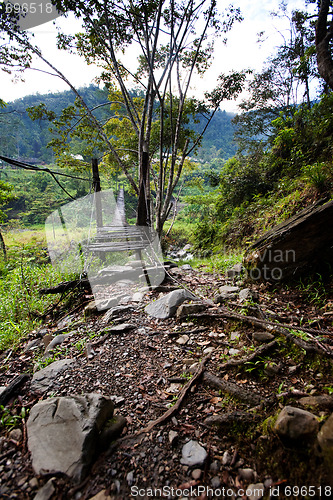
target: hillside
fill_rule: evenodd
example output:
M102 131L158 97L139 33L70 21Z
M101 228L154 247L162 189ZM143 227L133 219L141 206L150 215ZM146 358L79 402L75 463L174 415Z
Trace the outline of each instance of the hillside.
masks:
M45 104L46 108L59 115L64 108L74 104L75 98L71 91L63 91L65 92L30 95L8 103L6 107L0 114L0 151L2 155L9 157L30 159L37 162L53 163L53 157L52 150L46 147L52 138L49 128L49 123L45 120L32 121L26 110L29 107ZM218 157L226 159L234 155L237 148L233 142L234 127L232 123L233 114L218 110L204 137L201 148L198 157L206 160ZM99 106L94 113L97 118L103 122L114 113L110 111L106 91L92 85L88 87L80 88L79 92L91 108ZM190 125L197 132L202 129L203 118L199 123Z

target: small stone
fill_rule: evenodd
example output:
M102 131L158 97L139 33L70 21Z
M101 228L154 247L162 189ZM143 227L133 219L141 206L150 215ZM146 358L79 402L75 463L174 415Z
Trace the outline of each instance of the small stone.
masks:
M210 470L214 472L216 472L220 470L220 462L216 460L214 461L210 464Z
M213 352L214 352L215 348L214 350L214 347L208 347L203 350L203 354L207 355Z
M239 349L231 348L232 349L228 349L230 350L228 351L231 356L232 356L236 355L240 353L240 350Z
M236 331L237 332L231 332L230 337L230 341L235 341L239 340L240 336L240 332Z
M239 471L238 471L241 478L242 479L246 481L253 481L251 480L255 479L255 472L253 469L249 468L245 468L243 469L239 469Z
M39 483L38 482L37 478L35 477L33 477L30 481L29 479L29 483L28 483L31 489L35 489L38 488Z
M196 441L190 440L184 446L182 450L182 455L181 464L189 466L202 466L205 461L208 455L206 450Z
M52 496L55 491L54 484L53 486L53 481L56 479L51 477L43 487L39 489L35 497L34 496L34 500L49 500Z
M178 438L178 433L176 431L172 430L170 430L168 435L169 443L172 445L174 441Z
M264 495L264 487L263 483L258 483L256 484L250 484L246 489L246 493L249 500L260 500Z
M12 430L11 430L9 434L9 438L14 440L15 441L20 442L22 438L22 433L21 429L17 428L16 428Z
M105 333L115 333L113 334L119 333L123 333L130 330L135 328L135 325L128 323L124 323L122 324L121 324L109 327L105 330Z
M194 363L189 367L188 371L193 374L194 373L195 373L198 368L199 364L200 363L196 362Z
M278 374L280 370L280 366L273 362L268 362L265 367L264 369L264 373L269 376L272 377Z
M236 298L236 295L239 291L239 287L227 285L224 285L219 288L220 293L222 298Z
M194 469L191 474L193 479L196 480L200 479L200 478L202 474L202 470L200 469Z
M230 454L229 455L228 451L226 451L223 453L222 460L222 464L225 465L229 465L231 462L232 458Z
M211 479L211 485L213 488L217 488L221 485L221 481L219 477L217 476L216 476Z
M132 486L134 482L134 471L131 471L127 474L126 479L129 486Z
M21 478L17 481L17 485L19 488L23 488L21 487L26 483L27 479L27 476Z
M271 333L267 332L254 332L252 335L252 339L257 342L263 343L272 341L275 337Z
M176 313L176 317L179 318L183 318L193 314L199 313L207 309L207 305L198 303L200 304L183 304L179 306Z
M183 335L176 340L176 343L180 345L184 345L189 341L190 337L187 335L185 334Z

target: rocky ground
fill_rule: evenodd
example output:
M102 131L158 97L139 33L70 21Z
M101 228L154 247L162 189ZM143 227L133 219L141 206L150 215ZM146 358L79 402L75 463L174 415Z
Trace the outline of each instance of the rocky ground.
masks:
M296 289L268 284L247 284L237 277L230 279L187 267L169 270L170 275L160 288L145 294L137 293L120 306L98 312L93 304L86 305L93 297L81 294L71 312L65 314L54 311L40 331L32 332L17 352L7 351L1 354L0 392L1 412L0 463L0 498L45 499L211 498L329 498L333 481L332 456L333 437L332 410L333 303L325 297L321 302ZM113 400L114 408L104 419L109 430L100 436L94 434L84 461L92 463L80 474L69 478L63 471L46 471L39 465L32 432L44 451L46 464L54 449L47 442L53 432L38 425L36 406L42 401L56 405L59 414L60 397L82 409L91 393L102 395ZM185 290L183 299L169 311L170 317L157 319L146 306L171 293L175 289ZM62 426L57 448L66 447L73 437ZM197 300L184 300L187 291L195 294ZM88 410L95 409L89 399ZM18 385L8 394L15 381Z

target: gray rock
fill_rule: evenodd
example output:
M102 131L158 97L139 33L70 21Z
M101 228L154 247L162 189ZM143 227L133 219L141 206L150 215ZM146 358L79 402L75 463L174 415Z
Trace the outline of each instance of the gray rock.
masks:
M176 340L176 343L180 345L184 345L189 341L190 337L187 335L185 334L183 335Z
M135 480L134 479L134 471L131 471L127 474L126 479L129 486L132 486Z
M53 339L47 346L44 353L43 359L45 359L47 356L50 350L54 348L55 346L60 345L72 334L70 333L66 334L62 334L58 335L55 337Z
M262 483L258 483L256 484L250 484L246 489L247 498L250 500L260 500L264 495L264 484Z
M301 440L313 437L318 432L319 424L316 416L309 412L301 409L289 406L286 406L280 413L275 423L274 430L278 433L280 437L295 440Z
M198 303L200 304L183 304L178 307L176 314L177 318L181 318L186 317L189 315L199 313L207 309L207 305L206 304L202 304Z
M206 450L196 441L190 440L184 446L182 450L182 458L180 461L183 465L192 466L199 466L203 465L208 455Z
M229 298L230 296L234 296L235 294L239 292L239 287L236 286L224 285L219 288L219 289L221 296L225 298Z
M172 445L174 442L178 437L178 433L176 431L172 430L170 430L168 435L169 443Z
M27 343L24 348L24 352L28 352L27 351L36 349L42 345L41 340L42 339L38 338Z
M249 301L253 299L253 295L251 289L247 288L243 288L239 293L239 299L242 301Z
M14 440L18 442L21 441L22 437L22 433L21 429L17 428L13 429L12 429L9 434L9 438Z
M232 356L236 355L240 353L240 350L238 349L233 348L229 349L228 353Z
M55 491L54 484L53 486L53 481L56 479L51 477L43 487L39 489L33 500L49 500L52 496Z
M262 343L264 343L272 341L275 337L271 333L267 332L254 332L252 335L252 339L255 341Z
M120 305L112 308L105 313L103 317L103 323L107 323L113 318L132 310L137 308L137 306L133 304L129 305Z
M226 451L223 453L222 460L222 464L225 465L229 465L231 462L232 458L228 451Z
M134 302L142 302L143 298L144 298L144 294L145 293L137 291L139 292L135 292L132 297L131 301Z
M202 470L200 469L195 469L193 470L191 475L194 480L196 480L200 479L200 478L202 474Z
M333 396L331 395L321 395L317 396L310 396L304 397L299 400L299 403L303 406L317 406L318 408L322 408L333 409Z
M130 330L135 328L136 326L132 324L128 323L125 323L121 324L109 327L103 331L105 331L105 333L114 333L114 334L118 333L122 333Z
M330 471L331 479L333 476L333 414L326 420L326 421L321 428L318 434L317 438L323 454L326 463Z
M112 417L114 407L111 400L99 394L92 393L81 396L63 397L53 398L39 402L31 409L27 423L28 447L32 457L32 465L36 474L62 472L73 478L77 482L81 482L87 472L96 450L99 435L106 421Z
M186 271L192 271L193 269L191 265L189 264L185 264L181 266L180 269Z
M71 359L63 359L54 362L42 369L36 372L33 376L31 384L31 391L44 392L54 386L59 385L58 378L59 375L75 364L75 361Z
M255 479L255 472L253 469L249 468L245 468L243 469L239 469L239 474L240 478L246 481L251 481Z
M219 488L219 487L221 484L221 479L217 476L216 476L211 479L211 484L212 488Z
M145 307L145 312L149 315L156 318L163 319L169 318L175 315L178 306L187 300L197 300L197 298L191 293L184 289L179 289L171 292Z

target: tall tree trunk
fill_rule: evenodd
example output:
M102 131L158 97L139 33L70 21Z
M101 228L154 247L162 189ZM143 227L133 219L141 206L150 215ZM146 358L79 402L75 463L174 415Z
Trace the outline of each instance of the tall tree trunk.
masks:
M333 38L333 23L328 23L329 10L333 1L329 0L321 0L319 9L318 18L316 25L316 36L315 40L316 46L317 60L318 70L320 75L325 81L332 90L333 88L333 63L330 44Z
M141 155L140 176L140 181L138 202L137 209L137 225L142 226L150 226L150 202L149 195L150 191L149 180L149 152L144 150Z
M5 244L1 231L0 232L0 245L2 249L5 261L6 259L7 261L7 253Z

